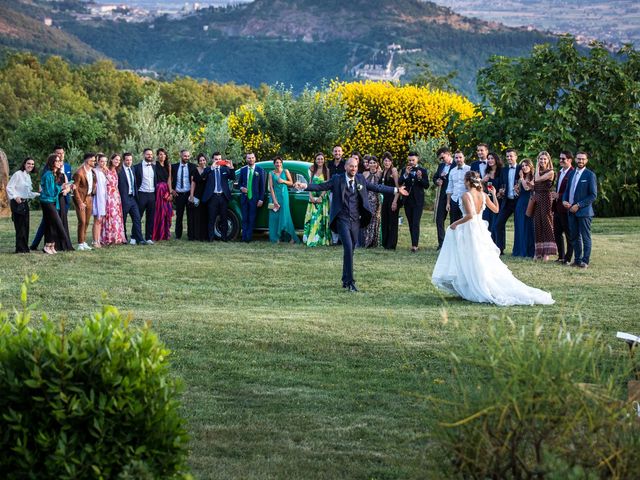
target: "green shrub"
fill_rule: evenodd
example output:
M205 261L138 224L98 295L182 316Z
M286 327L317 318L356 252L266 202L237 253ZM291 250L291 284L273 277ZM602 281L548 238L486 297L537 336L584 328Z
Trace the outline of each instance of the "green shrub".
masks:
M41 327L30 326L31 309L27 304L27 280L22 289L23 312L16 312L12 321L5 310L0 309L0 471L1 478L143 478L142 472L147 472L149 478L172 478L184 476L187 440L183 419L178 414L178 382L169 376L167 357L169 353L148 326L141 329L131 327L115 307L107 306L67 333L63 323L57 324L43 316Z
M443 459L441 466L446 477L457 476L476 479L640 478L640 424L631 414L631 407L623 401L625 384L631 373L629 360L624 354L616 355L599 336L580 325L572 330L563 325L552 327L547 333L538 320L529 326L517 326L510 320L506 322L495 321L489 326L485 341L461 342L461 350L452 355L453 381L438 398L431 398L429 415L434 419L432 435L435 458Z

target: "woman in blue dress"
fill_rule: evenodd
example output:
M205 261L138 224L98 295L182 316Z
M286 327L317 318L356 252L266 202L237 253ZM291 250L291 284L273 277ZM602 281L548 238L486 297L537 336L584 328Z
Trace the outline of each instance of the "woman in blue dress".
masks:
M533 258L535 251L534 226L532 218L527 216L526 212L530 197L534 187L533 164L530 159L524 159L520 164L520 174L518 182L515 188L518 195L514 216L514 243L512 251L512 256Z
M278 156L273 160L274 166L274 170L269 173L268 181L269 189L269 235L270 241L274 243L281 242L299 243L300 241L295 231L291 215L289 204L289 194L288 187L294 185L288 170L283 169L283 163L282 158Z

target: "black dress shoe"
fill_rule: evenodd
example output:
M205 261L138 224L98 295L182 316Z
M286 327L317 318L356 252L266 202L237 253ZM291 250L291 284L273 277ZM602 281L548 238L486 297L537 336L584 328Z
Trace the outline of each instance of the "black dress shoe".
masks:
M347 286L349 292L359 292L359 291L354 283L352 283Z
M37 246L33 245L32 245L28 248L32 251L36 251L38 248Z
M588 264L583 262L582 261L579 265L578 263L578 267L584 269L588 268Z
M342 288L347 288L348 286L349 285L345 282L342 283Z

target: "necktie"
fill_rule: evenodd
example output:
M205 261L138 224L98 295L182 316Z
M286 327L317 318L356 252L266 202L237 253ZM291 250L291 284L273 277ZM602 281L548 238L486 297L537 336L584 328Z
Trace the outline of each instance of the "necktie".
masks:
M178 179L179 180L178 185L178 190L183 190L183 165L181 164L179 168Z
M135 186L134 179L130 168L127 168L126 170L130 185L129 191L129 195L133 195L134 190Z
M354 180L350 180L349 183L349 187L352 192L354 191Z
M215 193L220 193L221 191L220 168L215 168L215 183L216 181Z
M253 168L249 168L248 178L247 189L247 197L250 201L252 198L252 185L253 177L254 171L253 173Z

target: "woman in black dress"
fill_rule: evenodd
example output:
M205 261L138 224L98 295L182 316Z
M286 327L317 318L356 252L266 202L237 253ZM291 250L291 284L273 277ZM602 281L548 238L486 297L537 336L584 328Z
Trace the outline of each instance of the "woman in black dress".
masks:
M383 194L383 200L381 210L382 240L382 246L386 249L390 249L395 250L398 238L399 194ZM382 175L380 181L383 185L399 188L398 178L398 171L393 165L393 158L390 152L385 152L382 157L383 165Z
M207 205L200 202L204 191L207 175L207 156L200 152L197 156L197 173L194 178L194 184L191 201L193 210L192 214L193 218L194 235L194 239L198 241L208 241L208 216Z

